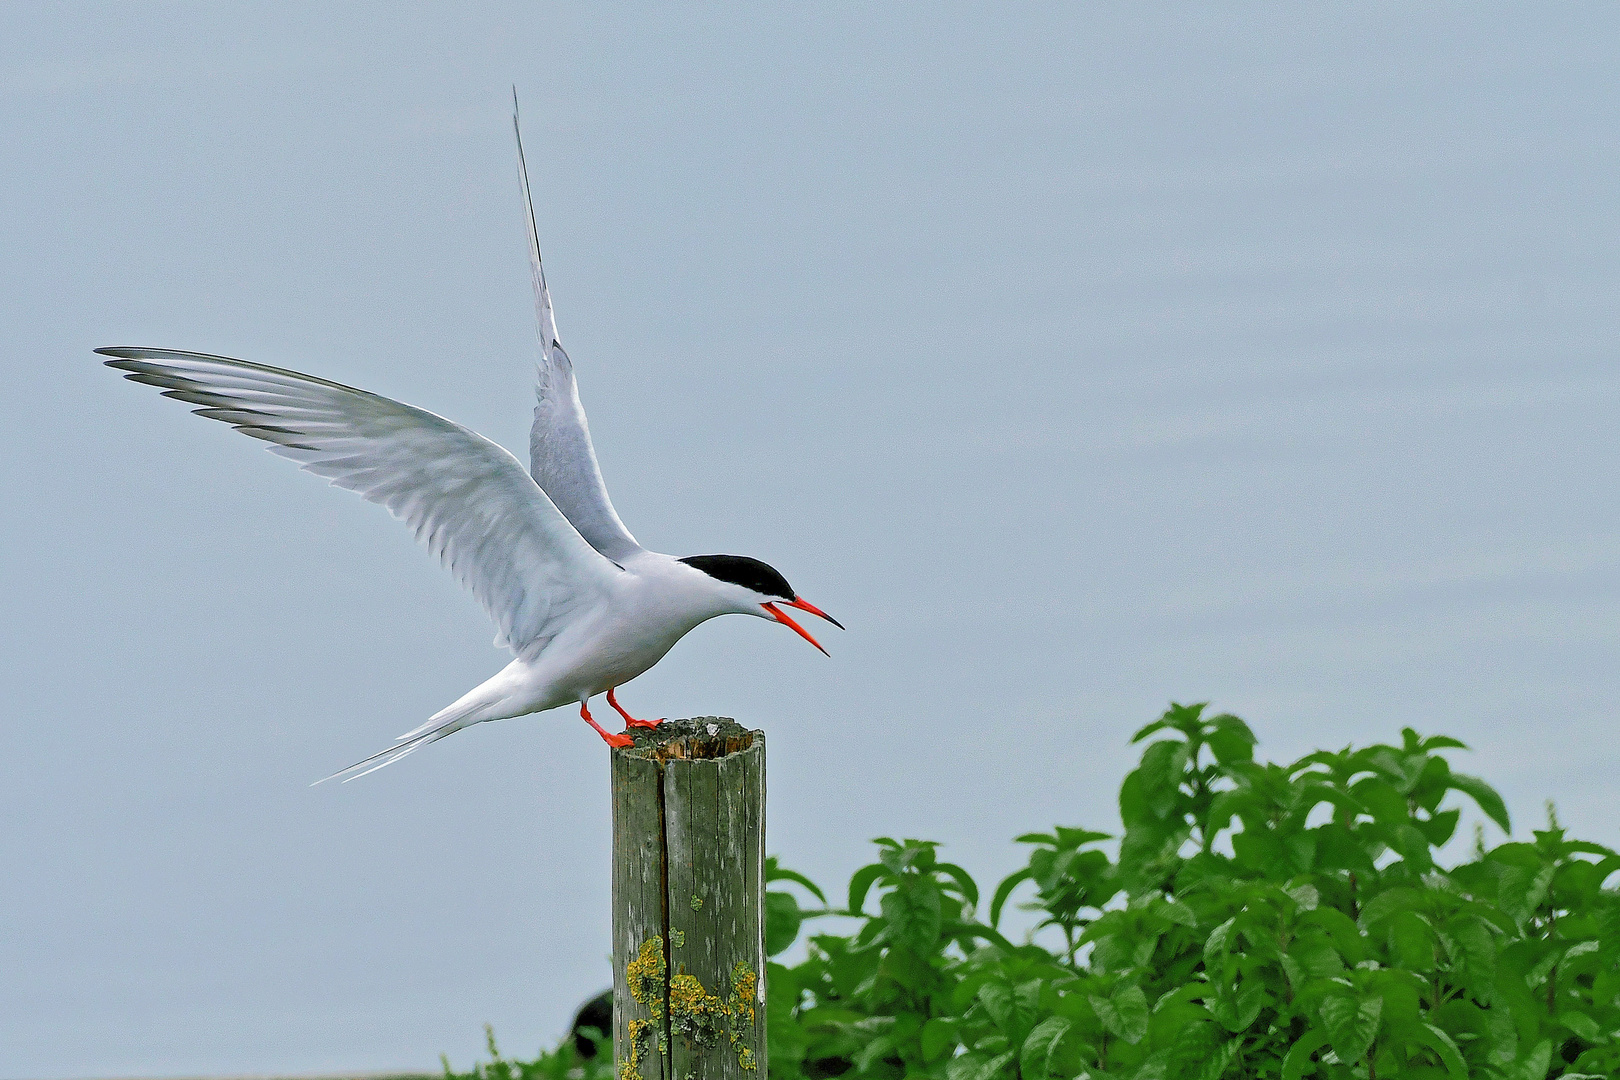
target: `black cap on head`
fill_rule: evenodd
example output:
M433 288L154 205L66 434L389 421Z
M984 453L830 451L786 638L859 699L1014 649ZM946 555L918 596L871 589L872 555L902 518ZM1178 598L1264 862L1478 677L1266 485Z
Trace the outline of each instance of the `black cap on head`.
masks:
M716 579L741 586L762 594L791 602L796 594L782 575L767 564L749 557L730 555L698 555L678 560L703 572Z

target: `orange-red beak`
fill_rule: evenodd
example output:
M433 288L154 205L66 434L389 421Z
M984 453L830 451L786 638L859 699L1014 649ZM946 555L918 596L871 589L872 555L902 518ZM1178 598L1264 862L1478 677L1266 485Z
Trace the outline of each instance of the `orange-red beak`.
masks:
M793 600L789 602L789 606L805 611L822 619L843 630L842 624L818 608L799 597L795 596Z
M778 621L787 626L824 654L830 656L824 648L795 620L783 612L773 603L767 602L761 606ZM842 629L841 625L818 609L796 596L792 601L786 602L789 606L810 612Z

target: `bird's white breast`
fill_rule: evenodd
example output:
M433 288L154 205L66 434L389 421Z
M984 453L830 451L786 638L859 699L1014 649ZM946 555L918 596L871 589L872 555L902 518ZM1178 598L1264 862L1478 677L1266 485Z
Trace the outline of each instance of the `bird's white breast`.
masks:
M691 571L668 556L649 552L629 563L600 600L580 610L567 628L530 663L536 686L547 700L537 708L551 708L598 694L636 678L662 659L680 638L705 620L723 612Z

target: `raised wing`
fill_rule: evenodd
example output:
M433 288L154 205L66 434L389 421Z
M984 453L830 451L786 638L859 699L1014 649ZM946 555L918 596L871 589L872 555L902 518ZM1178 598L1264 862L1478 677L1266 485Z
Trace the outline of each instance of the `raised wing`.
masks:
M133 348L96 349L131 380L164 388L164 396L201 406L193 411L270 444L268 449L387 509L406 524L475 596L501 630L495 642L524 657L538 654L555 636L570 612L601 597L620 571L590 547L507 451L474 432L434 414L369 392L287 370L223 357L172 350Z
M560 344L544 272L518 122L516 95L514 90L514 129L517 136L541 353L537 375L537 400L530 440L532 477L592 547L619 565L643 550L626 528L613 507L602 478L569 357Z

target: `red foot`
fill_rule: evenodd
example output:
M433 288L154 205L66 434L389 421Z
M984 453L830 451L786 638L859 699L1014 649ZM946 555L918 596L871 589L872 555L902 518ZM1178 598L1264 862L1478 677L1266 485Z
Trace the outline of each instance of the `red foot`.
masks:
M655 728L666 718L650 721L636 719L629 714L616 702L615 688L607 691L607 699L609 703L623 718L627 727Z
M621 748L633 745L633 740L628 734L614 734L608 732L595 722L588 710L586 702L582 701L580 705L580 713L583 720L595 730L610 747Z

